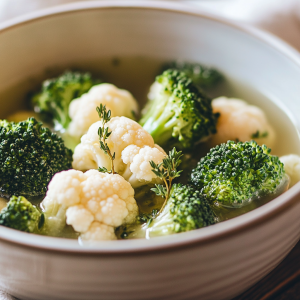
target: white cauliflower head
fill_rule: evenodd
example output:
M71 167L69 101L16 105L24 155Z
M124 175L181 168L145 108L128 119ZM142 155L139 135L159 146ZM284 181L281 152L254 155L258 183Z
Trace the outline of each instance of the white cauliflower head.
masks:
M84 201L86 206L95 216L95 220L105 223L112 226L119 226L124 223L133 223L138 213L138 208L134 196L134 191L130 184L121 176L117 174L101 173L96 170L89 170L84 174L89 177L82 183L82 190L84 195L85 195L81 202ZM110 213L113 212L113 215Z
M151 182L155 182L155 174L151 171L150 160L157 162L161 162L163 157L166 155L162 148L154 144L154 141L150 134L145 130L136 122L125 117L114 117L106 124L112 133L107 139L107 143L110 149L111 153L115 153L115 157L114 164L116 172L120 174L126 179L130 181L135 187ZM103 124L99 121L91 125L87 133L81 138L81 142L75 149L73 157L73 168L83 171L100 167L111 168L111 162L109 157L100 149L98 132L98 128ZM128 164L129 170L126 170ZM124 148L128 149L124 152Z
M91 125L99 120L99 117L96 108L101 103L107 107L107 110L111 110L112 117L121 116L132 118L138 113L138 106L137 102L132 95L128 91L118 88L111 84L103 83L92 87L88 92L84 94L79 98L72 101L69 107L69 114L72 120L69 125L68 132L71 136L79 138L86 133Z
M225 143L229 140L238 140L243 142L247 141L254 140L260 145L265 144L271 148L275 141L275 132L269 123L264 112L259 108L255 106L247 104L245 101L239 99L223 97L219 97L212 101L213 113L220 113L217 125L217 133L213 135L210 141L211 145L214 146L223 143Z
M116 240L117 238L115 234L115 228L111 226L101 223L97 222L93 222L90 226L88 230L83 233L80 237L83 241L94 242L92 241L112 240Z
M69 170L55 174L48 187L47 195L42 204L45 212L46 220L51 220L60 219L60 225L66 218L66 223L74 228L74 230L82 234L88 233L86 236L96 236L100 237L99 228L103 228L107 231L111 232L110 226L113 229L123 224L134 222L138 212L138 207L134 198L134 191L130 184L122 177L117 174L100 173L96 170L91 170L84 173L74 170ZM95 230L90 228L93 223L98 223L102 226L98 226L97 233L91 234Z
M291 154L287 155L280 157L280 160L284 165L285 172L289 175L290 179L290 187L291 187L300 181L300 158L298 155L294 154Z
M115 153L115 168L118 173L122 167L121 153L128 145L135 145L142 147L146 145L152 147L154 146L154 141L151 135L136 122L126 117L113 117L106 125L112 133L106 141L110 149L111 153ZM100 148L98 130L102 125L102 121L99 121L91 125L87 133L81 139L81 143L75 148L73 158L73 168L84 171L94 168L103 167L110 168L110 159Z
M131 145L135 145L140 147L147 146L154 147L154 141L152 137L141 125L136 122L125 117L115 117L110 120L107 124L112 133L109 138L108 143L109 141L114 148L113 152L116 152L116 157L119 157L121 160L121 153L127 146Z
M161 182L153 172L149 162L152 160L156 163L160 163L166 154L162 148L154 144L154 141L150 134L145 130L136 122L125 117L114 117L106 125L112 133L107 139L107 143L110 149L111 153L115 153L114 167L117 173L121 175L132 184L134 188L151 183L159 183ZM91 125L87 133L81 138L81 142L75 149L73 157L73 168L84 171L91 169L97 169L100 167L111 168L111 162L109 157L100 149L98 132L98 128L103 124L99 121Z
M47 198L51 199L55 199L55 200L59 205L67 207L80 203L81 191L81 181L85 180L85 176L82 172L75 170L69 170L67 171L63 171L55 174L55 175L50 182L48 186Z
M166 154L163 149L156 145L152 148L148 146L140 147L135 145L131 145L122 150L122 157L123 163L127 165L127 166L121 175L135 188L146 184L153 183L157 184L163 182L152 172L152 168L149 162L153 161L157 164L161 163L166 156Z
M86 232L89 228L91 224L94 220L94 215L87 209L82 205L75 205L70 207L69 207L66 212L66 216L67 220L66 222L68 225L72 225L75 231L80 232ZM78 219L79 220L81 221L79 223Z

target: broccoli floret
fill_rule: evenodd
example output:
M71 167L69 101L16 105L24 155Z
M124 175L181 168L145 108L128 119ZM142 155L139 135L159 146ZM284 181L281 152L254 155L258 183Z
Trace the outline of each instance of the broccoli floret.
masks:
M89 91L92 86L101 82L99 80L92 78L91 73L84 73L67 71L56 78L45 80L42 85L41 91L32 97L31 102L34 108L35 112L40 113L44 120L52 120L56 128L62 127L67 128L71 120L68 112L69 110L69 105L72 100L79 97L83 94Z
M214 202L216 201L225 206L241 206L248 203L251 198L265 194L274 193L281 182L285 174L284 168L278 157L270 155L271 149L264 145L260 147L255 141L247 142L237 142L229 141L225 144L222 144L212 148L206 156L200 160L196 168L192 170L190 182L198 188L202 194L205 194L208 200Z
M173 61L164 64L161 70L162 72L169 69L173 69L184 72L188 76L191 78L195 85L199 86L200 88L207 89L214 87L224 79L223 75L220 72L213 68L209 68L197 63L192 63L177 61Z
M42 126L42 123L38 122L32 117L27 120L19 123L7 122L6 120L0 121L0 197L10 198L13 195L20 195L28 197L41 196L46 194L47 186L53 175L57 172L72 168L72 151L65 147L62 139L48 129Z
M171 148L174 146L181 148L192 148L194 144L205 139L211 134L216 132L217 115L212 112L211 100L202 93L193 83L191 79L189 79L185 73L174 70L168 70L156 78L156 82L154 83L150 92L150 98L146 110L141 119L140 123L152 136L157 144Z
M166 205L161 213L155 218L153 220L148 227L146 236L149 238L157 236L160 236L189 231L215 224L215 216L206 199L199 191L188 185L174 184L172 187L171 193Z
M20 196L19 197L13 196L8 203L6 207L1 210L0 215L0 225L26 232L33 233L37 233L44 223L44 215L33 205L24 197Z

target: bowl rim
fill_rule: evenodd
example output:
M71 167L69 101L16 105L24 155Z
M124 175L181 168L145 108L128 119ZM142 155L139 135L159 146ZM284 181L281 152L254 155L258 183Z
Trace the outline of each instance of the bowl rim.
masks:
M300 196L300 182L294 186L283 194L266 204L241 216L204 228L179 234L154 239L149 241L145 239L110 241L101 242L94 245L80 245L77 240L73 240L35 235L0 226L0 241L3 242L37 250L61 252L65 254L108 255L138 255L149 254L149 252L174 251L179 251L184 248L197 246L215 242L254 228L268 222L284 212L290 209L297 203ZM297 51L289 45L275 36L262 30L215 15L203 8L189 6L179 3L160 1L145 1L141 2L135 1L89 1L85 2L75 2L43 9L11 19L0 24L0 34L6 31L28 23L39 21L40 19L49 18L61 14L68 14L76 12L89 10L134 9L141 9L154 10L184 14L211 20L239 30L250 35L255 38L260 40L267 44L290 60L300 68L300 57Z

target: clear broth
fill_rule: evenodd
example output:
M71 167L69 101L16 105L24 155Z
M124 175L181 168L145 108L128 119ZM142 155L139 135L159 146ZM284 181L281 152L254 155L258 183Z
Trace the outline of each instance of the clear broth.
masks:
M145 105L149 88L158 74L161 66L166 61L144 57L119 57L99 58L98 60L77 62L72 65L58 67L54 66L35 76L27 79L7 89L0 92L0 98L3 104L0 117L4 118L11 113L23 109L29 109L28 96L31 92L39 89L43 80L57 76L67 69L86 71L90 72L104 81L112 83L121 88L126 89L131 92L140 104L140 109ZM266 96L263 91L259 91L251 87L244 83L239 82L236 78L231 78L225 74L225 82L213 90L207 91L211 97L225 96L244 99L249 103L257 106L263 109L267 116L269 121L277 134L276 143L272 150L272 154L280 156L291 153L300 154L300 145L298 132L284 108L276 99L272 99ZM242 208L234 208L227 212L226 215L216 212L220 220L225 220L245 213L268 202L274 198L274 196L254 201L249 205ZM204 143L196 146L187 162L189 169L186 169L182 179L186 181L188 173L198 161L200 157L204 156L209 150L208 145ZM138 203L141 212L149 213L155 208L159 208L163 200L156 197L150 199L137 194ZM74 232L70 232L69 227L65 233L66 237L75 238ZM61 232L58 236L65 236Z

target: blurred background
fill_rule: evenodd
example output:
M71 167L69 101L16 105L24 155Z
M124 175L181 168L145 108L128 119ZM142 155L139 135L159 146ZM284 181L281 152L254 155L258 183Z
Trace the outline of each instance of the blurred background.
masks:
M241 22L253 25L266 30L280 37L300 51L300 0L167 0L181 3L185 5L191 5L203 8L215 14ZM92 0L0 0L0 23L13 18L36 10L73 2L86 1L94 1ZM118 0L126 2L128 0ZM135 0L138 2L145 0ZM155 1L162 1L160 0L152 0Z

